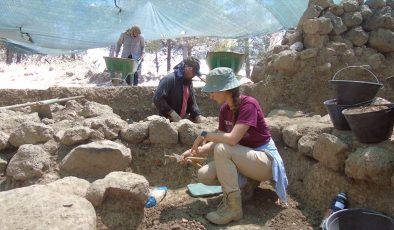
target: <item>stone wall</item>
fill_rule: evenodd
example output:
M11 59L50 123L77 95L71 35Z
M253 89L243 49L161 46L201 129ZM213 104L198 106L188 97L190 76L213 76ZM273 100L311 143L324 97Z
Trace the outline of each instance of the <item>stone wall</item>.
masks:
M345 0L339 5L335 5L331 0L311 0L308 8L302 17L296 29L288 30L283 39L282 44L267 52L261 60L254 68L252 74L252 81L256 83L251 93L261 101L265 103L265 109L270 110L279 106L291 106L302 110L324 114L325 110L323 101L334 98L334 93L329 82L338 71L347 66L365 66L375 74L380 82L386 85L377 95L390 100L394 100L393 93L384 80L388 77L394 75L394 14L392 1L376 0L369 0L363 5L363 1ZM365 70L351 69L346 69L337 74L336 79L376 81L374 77Z
M357 141L351 131L341 131L334 129L327 117L320 118L320 116L297 118L291 118L272 116L268 120L274 139L280 148L280 152L284 160L289 180L289 191L303 201L308 207L320 210L322 215L334 196L342 191L348 194L350 208L366 208L385 213L390 216L394 216L394 138L375 144L364 144Z

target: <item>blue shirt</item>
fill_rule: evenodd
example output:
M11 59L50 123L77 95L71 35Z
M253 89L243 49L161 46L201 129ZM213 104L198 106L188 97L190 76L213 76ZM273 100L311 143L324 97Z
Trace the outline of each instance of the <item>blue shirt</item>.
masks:
M284 164L282 159L275 145L274 141L271 138L268 143L258 147L253 150L268 152L271 156L273 158L272 163L272 171L273 179L275 182L275 190L279 198L286 204L287 204L287 196L286 189L288 185L288 181L285 170Z

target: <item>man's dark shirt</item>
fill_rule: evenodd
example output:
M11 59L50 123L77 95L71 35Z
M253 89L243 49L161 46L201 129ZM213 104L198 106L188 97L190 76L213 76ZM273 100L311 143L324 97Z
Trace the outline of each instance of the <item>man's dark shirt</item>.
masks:
M153 98L153 102L159 111L159 115L163 116L168 117L168 113L172 110L179 114L180 114L182 106L183 88L183 76L175 76L175 73L171 73L161 79L158 87ZM192 119L196 118L200 113L198 106L197 106L194 92L192 82L188 85L190 94L188 100L187 105L186 114L189 114Z

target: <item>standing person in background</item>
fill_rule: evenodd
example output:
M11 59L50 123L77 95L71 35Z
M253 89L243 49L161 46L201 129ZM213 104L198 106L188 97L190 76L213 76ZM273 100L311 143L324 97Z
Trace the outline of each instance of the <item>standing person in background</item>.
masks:
M200 64L198 59L193 57L188 57L174 67L174 71L161 79L153 99L154 104L159 111L159 115L169 118L172 122L177 122L184 118L189 114L192 121L199 123L206 119L200 115L200 112L196 102L192 81L193 76L201 76L200 69Z
M125 32L121 34L118 40L115 53L116 57L117 57L120 51L121 46L123 45L123 48L121 56L123 58L131 58L135 60L139 63L137 70L134 75L133 85L136 86L138 85L138 79L141 74L141 62L143 61L145 50L145 43L144 38L141 34L141 29L137 26L133 26ZM129 85L131 84L130 80L130 76L126 77L126 81Z

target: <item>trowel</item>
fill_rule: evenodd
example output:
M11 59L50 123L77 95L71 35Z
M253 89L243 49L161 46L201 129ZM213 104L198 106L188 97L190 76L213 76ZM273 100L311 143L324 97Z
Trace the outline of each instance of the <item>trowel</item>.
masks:
M202 167L201 163L205 161L206 161L207 158L201 157L188 157L185 159L191 160L191 163L200 168ZM177 163L182 161L183 157L181 155L173 153L172 155L163 155L166 157L177 159L176 160Z

